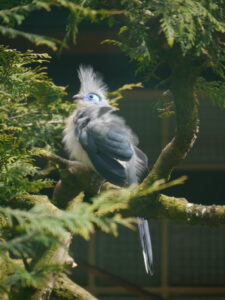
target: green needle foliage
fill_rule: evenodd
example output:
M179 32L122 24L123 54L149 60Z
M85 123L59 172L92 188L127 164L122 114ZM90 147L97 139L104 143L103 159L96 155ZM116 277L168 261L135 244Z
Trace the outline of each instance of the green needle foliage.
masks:
M45 232L42 226L44 218L39 215L42 221L37 222L37 213L10 209L11 202L16 198L31 194L38 194L42 189L51 187L54 182L50 179L40 176L40 170L37 165L33 154L36 147L46 147L54 149L59 141L63 122L63 116L66 115L71 107L68 103L62 101L62 97L66 94L65 88L55 86L46 73L44 64L47 63L50 57L46 54L36 54L31 51L21 53L14 49L10 49L1 45L0 50L0 166L0 177L1 233L2 239L0 247L0 259L3 263L2 270L6 269L14 273L11 281L7 276L5 283L5 288L9 284L16 284L19 277L22 284L35 285L35 278L33 273L28 276L29 270L25 270L22 266L17 266L16 262L10 259L9 254L19 258L34 258L33 243L47 245L51 242L58 240L53 233ZM37 279L42 275L47 271L43 268ZM0 275L0 280L5 279ZM31 227L27 227L28 222Z
M196 90L203 91L211 95L209 98L221 108L224 107L224 61L225 55L224 51L225 17L225 3L221 0L202 0L198 1L194 0L162 0L145 0L141 1L137 0L121 0L119 6L121 11L124 11L124 16L119 19L115 16L111 16L117 24L121 25L118 34L118 40L105 40L104 43L110 43L121 48L131 59L137 62L137 71L144 71L146 75L146 80L152 77L156 77L158 68L166 65L170 73L167 79L160 85L163 86L166 82L166 88L171 84L171 77L177 62L179 65L178 58L184 61L188 61L188 65L195 65L195 71L194 76L201 74L201 72L210 68L218 77L222 79L221 83L216 82L200 85L201 81L195 86ZM112 7L111 2L106 2L106 7Z
M34 196L39 197L48 188L53 187L54 182L48 178L48 170L41 169L38 161L36 148L57 152L61 147L61 141L64 119L76 106L65 100L66 92L64 87L56 86L48 76L46 67L51 57L47 54L35 53L29 50L23 53L0 44L0 227L1 231L0 240L0 289L7 293L10 299L9 287L42 287L45 282L46 274L62 271L63 267L53 263L33 267L45 250L52 246L63 247L63 239L67 233L79 235L87 239L96 227L106 232L116 235L118 224L132 228L133 219L122 217L117 211L127 209L131 190L122 190L120 196L114 197L112 190L94 198L91 203L82 203L83 193L78 196L66 212L55 208L51 210L43 204L35 206L29 210L15 209L15 200L22 199L28 201ZM147 79L156 75L159 67L166 65L169 70L169 75L164 82L169 94L171 85L174 91L175 74L182 68L192 80L194 92L206 93L220 108L224 108L224 61L225 53L224 40L225 24L224 20L225 4L223 0L122 0L118 1L82 0L3 0L0 4L0 33L10 38L22 37L37 45L44 45L54 50L63 49L70 37L75 44L79 25L84 20L99 22L107 18L109 26L119 27L117 40L108 40L104 41L120 47L129 57L137 63L137 71L144 71ZM62 43L53 38L22 31L20 26L29 14L38 10L50 11L54 7L61 7L69 11L65 37ZM108 95L112 104L116 106L123 90L143 86L139 83L124 86ZM163 117L170 116L174 108L171 98L169 102L157 108ZM200 75L209 68L222 80L215 82L207 82ZM139 196L144 196L167 187L167 184L158 183L141 191Z
M118 214L112 214L117 210L125 207L124 203L114 200L105 201L99 199L92 203L85 203L78 201L71 211L61 211L55 214L46 210L44 206L36 206L29 211L10 208L11 203L16 199L29 197L29 195L38 194L45 188L53 187L53 180L43 176L43 170L38 167L36 159L37 147L54 151L58 150L61 146L62 131L64 124L64 118L75 108L74 104L62 100L66 93L65 88L55 85L46 73L46 65L50 58L48 54L38 54L28 50L24 53L1 45L0 50L0 174L0 225L2 236L0 243L0 259L10 272L3 282L3 290L13 285L39 287L43 284L45 275L54 271L62 271L62 267L55 265L42 266L33 270L29 270L29 263L25 264L25 268L11 257L32 261L36 259L38 250L41 246L45 248L53 244L60 244L67 231L80 235L86 239L94 232L95 226L106 232L116 235L118 224L131 227L132 219L124 219Z
M54 85L45 72L45 67L41 67L41 64L46 63L50 57L46 54L36 54L31 51L23 53L0 45L0 103L1 107L0 114L0 199L2 206L13 198L26 193L38 193L43 187L48 187L52 184L51 180L36 178L39 171L35 164L32 154L34 147L50 147L54 150L60 135L62 124L62 119L69 109L69 105L65 103L63 104L61 99L65 94L65 89Z
M81 194L77 199L70 211L59 211L56 213L49 212L44 205L38 205L28 211L16 209L12 209L8 207L0 207L0 215L5 221L1 229L10 231L13 235L6 241L0 241L0 257L13 269L13 273L8 275L6 281L3 283L5 288L14 285L31 286L35 287L40 286L43 282L45 275L53 271L62 271L62 266L56 265L46 265L29 272L29 266L37 256L36 250L40 249L40 245L47 247L56 244L60 245L62 240L68 231L73 234L79 235L86 239L95 231L95 225L105 232L117 235L117 230L118 224L132 228L133 218L123 219L120 214L113 212L122 208L127 208L127 205L119 199L113 199L112 197L105 202L105 197L94 200L93 203L86 203L82 202L83 195ZM18 258L22 257L25 261L28 259L25 269L20 266L17 261L13 261L7 256L7 252Z

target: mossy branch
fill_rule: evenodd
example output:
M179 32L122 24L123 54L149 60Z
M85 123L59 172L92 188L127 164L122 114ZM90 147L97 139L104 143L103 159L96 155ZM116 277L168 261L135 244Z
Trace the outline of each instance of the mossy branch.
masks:
M190 203L187 199L183 198L178 198L162 194L156 195L147 195L143 197L138 197L138 194L133 196L130 200L131 211L136 212L136 214L143 217L147 219L154 218L161 219L166 218L175 221L183 221L192 224L207 225L212 226L225 225L225 205L205 205Z
M170 219L175 220L179 220L185 221L191 224L213 225L225 225L225 205L208 205L194 204L189 202L184 198L179 198L171 197L161 194L158 200L159 205L158 206L158 215L165 216Z
M113 199L119 199L125 203L126 203L128 208L121 212L125 216L141 216L147 219L154 218L158 219L165 218L178 221L183 221L195 224L220 225L225 225L225 206L206 205L194 204L183 198L177 198L159 194L159 191L175 185L184 183L186 177L182 177L171 182L167 182L164 180L159 180L148 186L146 186L146 182L144 182L134 189L121 189L109 183L104 183L101 189L103 193L107 193L105 197L110 197ZM75 197L77 192L77 184L83 191L89 185L92 178L96 176L94 172L86 168L80 163L73 161L65 160L62 158L46 151L42 152L42 154L45 158L60 164L61 160L67 163L61 165L63 168L63 172L67 173L67 176L63 178L58 186L58 190L57 194L67 203ZM96 177L95 194L93 188L92 191L93 195L96 194L103 179L99 176ZM66 194L66 188L70 185L70 192ZM70 168L73 164L79 168ZM79 176L75 175L78 170ZM74 177L76 180L76 185L74 182ZM87 183L87 177L89 181Z
M61 246L57 243L53 244L49 247L47 249L32 266L32 270L34 271L44 266L59 265L63 265L67 257L67 253L71 240L71 234L67 233L61 241ZM45 300L49 299L50 294L51 294L54 283L58 275L54 272L49 273L45 275L45 283L41 289L32 287L21 288L19 292L15 297L15 299L22 300L22 299L41 300Z
M57 206L61 208L65 208L70 201L82 191L84 191L92 195L94 195L98 192L99 188L103 181L103 178L97 175L93 170L87 169L84 165L77 161L73 161L65 159L59 156L49 152L45 150L41 150L36 153L46 159L52 163L58 168L60 175L60 179L57 184L54 191L53 197L53 201Z
M40 289L39 287L23 287L14 295L17 300L21 299L44 300L48 299L52 291L56 279L60 283L61 287L58 286L57 294L60 294L60 291L63 285L67 292L72 292L77 296L71 299L78 299L82 300L89 299L97 299L86 292L82 288L78 287L74 284L67 278L62 279L61 277L58 277L58 273L52 272L47 272L45 275L45 282L44 286ZM71 242L72 234L69 232L65 232L64 236L60 241L60 243L53 243L49 246L41 253L37 257L30 265L31 270L34 271L46 266L57 265L66 265L72 267L72 268L76 266L76 264L72 258L68 254L68 250ZM28 203L28 207L35 204L42 204L49 211L54 215L60 212L60 209L55 206L49 201L47 197L40 196L29 196L28 198L30 199L32 204ZM67 208L67 212L71 211L73 207L70 202ZM52 158L55 156L48 153L44 153ZM78 195L78 202L81 195ZM25 200L24 205L26 206L27 202ZM72 285L72 291L70 290Z
M97 298L92 295L86 290L75 283L71 280L64 274L61 275L63 276L58 277L54 284L53 293L54 299L65 300L97 300Z
M197 109L198 103L195 92L195 88L197 73L200 69L194 66L180 54L173 53L173 68L170 81L171 83L170 89L172 93L175 106L176 120L176 129L174 138L167 144L160 154L150 173L143 183L145 187L150 185L155 181L163 178L167 180L170 178L170 175L174 168L176 166L185 158L192 147L197 137L198 129L198 114ZM174 61L175 56L177 61Z

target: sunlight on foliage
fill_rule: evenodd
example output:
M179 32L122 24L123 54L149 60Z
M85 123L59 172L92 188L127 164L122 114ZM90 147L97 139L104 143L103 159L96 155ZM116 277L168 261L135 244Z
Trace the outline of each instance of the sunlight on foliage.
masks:
M133 60L137 62L139 71L146 71L151 76L155 74L154 66L160 65L170 59L170 49L174 47L177 51L181 51L183 55L191 55L193 58L201 56L210 62L213 70L221 76L224 72L223 65L221 61L224 51L222 34L225 32L225 26L224 17L225 7L221 0L214 1L214 0L207 1L185 0L187 1L177 0L173 1L169 0L161 1L154 0L146 1L134 1L124 0L120 2L121 9L126 9L126 18L121 22L121 26L118 32L118 40L106 40L105 42L118 46ZM151 62L152 67L148 68Z
M48 77L44 66L39 66L47 63L50 58L47 54L37 54L30 51L23 53L0 46L0 103L1 107L0 116L0 199L1 203L10 201L10 199L24 193L38 193L40 189L49 187L53 184L51 180L38 178L39 168L35 166L31 150L35 147L50 147L53 151L61 139L61 133L63 124L62 119L72 109L72 105L68 103L62 103L62 98L65 94L65 88L56 86Z
M127 189L121 189L119 193L115 190L104 192L87 202L83 202L83 192L72 201L66 211L61 210L46 201L55 208L51 210L43 204L36 205L29 210L15 209L14 201L20 199L31 203L31 197L49 197L40 195L53 187L55 182L48 177L49 169L37 154L37 150L62 151L61 139L64 120L74 109L76 105L65 100L66 92L64 87L56 86L47 74L47 65L51 57L45 53L35 53L29 50L22 52L0 45L0 211L0 263L3 270L0 274L0 289L13 298L6 288L33 287L42 287L46 279L46 274L59 273L66 267L49 263L32 269L32 266L49 246L61 247L66 234L80 235L87 240L97 227L107 233L117 235L120 224L134 230L135 218L123 218L121 210L129 210L129 200L140 198L184 182L185 177L167 183L161 179L146 188L133 186ZM97 22L103 21L118 31L117 40L106 40L101 43L109 43L122 49L130 59L137 63L137 71L146 72L146 78L157 77L157 71L166 65L171 75L179 57L181 61L187 59L189 64L195 66L198 74L210 67L218 77L224 79L224 36L225 28L224 17L225 9L223 0L174 0L131 0L112 1L88 0L2 0L0 6L0 33L8 38L23 38L37 46L44 45L55 51L64 48L70 40L75 44L77 39L78 27L82 21ZM68 16L64 40L60 42L54 38L23 31L20 27L26 18L36 11L49 12L55 7L67 10ZM200 77L195 90L202 95L207 94L213 103L224 109L224 81L208 82ZM172 99L165 100L162 95L155 107L163 118L175 113ZM122 92L137 87L142 87L141 83L127 84L108 94L111 104L117 107L117 101L122 98ZM172 78L168 75L167 83Z
M66 0L53 0L49 1L45 0L34 0L32 1L26 1L22 2L18 1L18 6L11 6L11 2L0 5L0 20L3 25L0 25L0 33L9 37L10 38L14 38L18 37L26 39L38 46L43 45L47 46L55 51L56 51L60 45L60 52L64 46L65 48L67 42L69 38L72 38L73 42L76 43L76 38L78 31L78 26L83 19L88 18L93 22L96 22L105 18L109 18L110 16L117 15L125 14L125 11L116 9L110 10L99 8L101 9L94 9L88 5L95 1L76 0L78 1ZM63 42L56 39L15 29L11 28L16 25L21 25L25 18L34 11L39 10L44 10L49 12L53 7L63 7L69 10L69 15L67 24L66 29L66 34Z
M12 268L17 270L13 274L7 277L4 286L21 283L19 284L23 286L32 286L36 287L42 284L43 276L49 272L62 270L62 266L52 265L36 269L31 272L21 267L17 268L17 263L7 258L6 251L15 257L22 257L26 260L30 260L35 259L37 248L42 245L46 247L55 243L59 244L69 230L72 234L80 235L87 240L95 230L95 225L103 231L107 233L111 233L117 236L118 225L122 225L133 229L134 218L123 218L115 211L127 208L127 204L123 201L125 194L120 198L115 199L104 193L103 196L94 198L91 204L82 202L82 195L79 195L74 201L72 208L68 211L59 211L54 213L50 212L44 205L37 205L28 211L16 209L12 209L8 207L0 207L1 230L9 230L17 235L13 236L6 241L0 241L0 257L10 264Z
M29 286L37 287L43 284L45 274L62 269L62 267L51 265L30 271L22 266L17 266L17 262L9 257L8 253L16 258L23 258L24 262L29 266L28 260L32 260L37 257L37 247L48 247L53 244L59 243L68 231L76 235L80 235L86 239L94 232L96 226L103 231L117 235L117 226L122 225L133 229L134 218L124 219L117 211L127 207L122 198L115 199L106 195L98 197L91 203L82 202L82 195L76 199L73 209L69 211L59 211L53 214L42 205L36 206L27 211L8 207L14 199L28 196L34 194L38 194L42 189L51 188L54 182L50 179L43 176L43 170L37 166L35 150L44 148L53 151L62 147L61 140L64 118L74 109L76 105L61 100L66 95L65 88L57 86L47 77L46 66L50 58L48 54L38 54L31 51L21 52L0 45L0 103L1 107L0 116L0 204L0 223L4 238L0 242L0 258L14 271L4 280L5 287L12 285ZM123 87L112 95L118 98L123 90L130 89L135 86L141 86L141 84L131 84Z

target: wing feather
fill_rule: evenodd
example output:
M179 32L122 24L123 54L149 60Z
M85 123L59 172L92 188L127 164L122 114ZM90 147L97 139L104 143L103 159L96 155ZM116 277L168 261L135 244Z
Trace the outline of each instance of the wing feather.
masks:
M141 183L145 178L148 174L149 172L148 163L148 159L144 152L141 151L138 147L134 146L135 156L135 163L136 173L138 180L139 183Z
M124 125L124 121L120 118L111 114L112 110L100 108L98 112L96 106L91 109L85 110L78 114L75 120L76 127L76 134L78 135L79 141L82 146L87 153L90 160L97 171L101 175L112 183L121 186L127 185L128 176L127 171L121 161L129 161L133 155L134 152L131 146L131 135L129 129Z
M122 186L127 184L129 180L129 173L131 173L128 166L132 169L134 168L138 182L140 182L148 175L148 160L145 154L140 149L135 146L137 139L126 125L123 119L113 114L113 109L108 106L91 106L79 112L75 118L76 130L75 132L79 139L80 143L86 152L93 165L100 175L106 178L110 182ZM128 162L127 168L125 162Z

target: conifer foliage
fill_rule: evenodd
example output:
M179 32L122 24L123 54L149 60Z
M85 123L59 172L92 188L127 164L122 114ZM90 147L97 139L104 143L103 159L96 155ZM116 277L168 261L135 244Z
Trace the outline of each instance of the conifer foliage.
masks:
M97 200L92 204L78 201L71 211L67 212L58 210L56 207L46 211L43 201L36 201L41 204L32 207L31 201L36 197L41 200L40 192L45 188L51 188L55 183L45 175L45 171L37 166L37 157L41 148L55 151L61 142L63 119L74 107L71 103L63 102L62 98L66 93L64 87L57 86L48 78L45 67L41 65L49 61L49 54L38 54L29 50L24 53L0 45L0 58L1 62L0 71L1 80L0 87L0 102L1 106L0 119L0 205L1 234L0 251L0 259L8 270L9 274L2 274L1 286L4 291L12 286L23 287L29 286L40 287L49 272L63 270L57 265L45 265L31 271L29 266L37 257L37 249L59 243L66 233L68 231L74 234L78 234L87 239L94 230L94 224L106 232L117 234L117 225L122 224L126 226L131 226L131 219L123 220L118 213L107 217L107 213L123 207L124 203ZM11 256L23 259L25 268L16 260L12 260ZM28 202L29 211L22 210L24 201ZM19 209L13 209L17 200L19 204Z
M120 47L133 60L137 62L137 71L145 72L146 78L156 74L158 68L164 63L169 67L169 74L162 86L168 88L173 95L174 106L177 119L177 130L171 143L163 150L149 175L139 189L113 189L93 198L90 202L83 202L85 185L88 189L92 185L68 173L74 168L78 172L86 172L80 170L80 166L52 154L60 149L64 119L76 106L65 100L66 92L65 87L56 86L47 74L47 67L50 57L47 53L40 54L29 50L22 52L0 44L0 228L0 299L48 299L45 289L51 290L57 274L61 274L65 268L67 252L72 234L78 234L87 239L96 227L108 233L117 234L117 225L121 225L133 228L133 219L122 217L119 211L130 210L131 217L137 214L146 217L168 217L190 221L192 217L195 222L213 221L224 224L225 209L220 207L213 208L213 217L209 207L206 217L194 217L194 209L203 209L191 206L182 199L182 203L166 196L157 194L160 190L169 186L162 179L168 180L175 165L185 157L194 143L198 129L198 123L196 91L208 93L213 102L223 109L225 105L224 96L224 39L225 25L224 21L225 6L223 0L122 0L118 1L78 0L5 0L0 2L0 33L10 38L22 37L37 45L44 45L54 50L62 50L71 36L75 44L79 23L85 19L95 22L107 19L110 26L119 25L118 39L103 41ZM52 7L61 7L68 10L69 14L65 37L63 43L51 37L42 36L21 30L20 26L27 16L34 11L44 10L50 11ZM57 200L61 197L59 191L65 186L58 184L51 200L47 195L45 190L54 189L56 183L48 176L52 169L59 171L62 183L75 179L80 186L64 210ZM140 83L125 86L110 95L114 106L121 97L121 91L137 86L142 87ZM201 73L210 67L219 79L215 82L206 82ZM150 204L149 197L156 194L151 209L146 209ZM44 156L48 163L40 164ZM62 262L55 258L63 257ZM184 211L182 215L181 206Z

